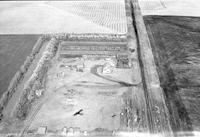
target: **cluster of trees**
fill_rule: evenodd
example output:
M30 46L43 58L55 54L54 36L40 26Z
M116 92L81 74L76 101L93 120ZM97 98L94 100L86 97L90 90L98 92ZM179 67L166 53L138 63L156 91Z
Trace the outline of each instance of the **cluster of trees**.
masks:
M24 84L23 94L20 99L19 103L16 109L16 115L18 119L24 120L26 117L31 106L31 103L35 100L37 96L35 92L40 89L41 89L43 85L44 77L45 76L47 71L50 64L51 59L55 56L58 46L58 41L56 38L52 38L49 42L44 52L35 69L33 73L25 85Z
M78 41L103 41L124 42L128 39L127 38L125 34L95 34L97 33L91 34L77 34L64 33L60 34L47 34L43 36L48 39L52 37L55 37L60 40Z

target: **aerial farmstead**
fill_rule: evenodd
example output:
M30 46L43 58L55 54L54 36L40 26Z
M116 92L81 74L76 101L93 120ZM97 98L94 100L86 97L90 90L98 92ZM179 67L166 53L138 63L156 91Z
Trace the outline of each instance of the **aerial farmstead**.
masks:
M199 47L199 18L181 17L143 16L139 4L142 2L135 0L128 0L117 2L112 0L106 1L87 1L65 2L35 2L34 6L41 14L40 20L45 12L50 12L48 21L52 22L50 30L54 29L55 33L48 33L45 27L46 24L41 20L42 27L38 25L36 29L44 29L46 33L30 35L0 35L0 60L1 64L0 71L0 83L1 87L0 91L0 137L62 137L75 136L80 137L84 136L95 137L163 137L195 136L200 131L199 110L198 106L199 102L199 66L200 62ZM34 10L31 4L27 3L20 5L26 9L30 9L30 15ZM66 17L71 17L74 21L70 28L66 28L70 21L66 23ZM10 15L15 23L15 16L19 16L10 11ZM167 8L161 0L154 5L159 4ZM20 24L12 32L19 31ZM76 26L77 22L82 24L82 26ZM54 24L58 20L65 23L58 23ZM16 9L21 7L15 7L14 10L18 13ZM24 28L26 28L26 22L24 22ZM1 31L7 32L6 29Z

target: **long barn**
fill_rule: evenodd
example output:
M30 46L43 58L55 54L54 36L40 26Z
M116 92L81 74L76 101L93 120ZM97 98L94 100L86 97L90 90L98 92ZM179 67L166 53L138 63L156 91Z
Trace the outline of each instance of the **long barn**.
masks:
M112 55L114 56L123 54L128 54L127 46L127 42L84 42L74 42L64 41L60 43L60 46L59 51L60 57L69 57L74 56L91 55Z

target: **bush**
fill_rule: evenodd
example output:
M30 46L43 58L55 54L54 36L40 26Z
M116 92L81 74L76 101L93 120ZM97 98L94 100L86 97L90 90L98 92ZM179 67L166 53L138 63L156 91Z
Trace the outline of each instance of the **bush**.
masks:
M61 34L54 34L56 35L50 34L46 35L43 37L48 37L49 39L49 37L53 38L54 37L58 39L58 40L62 40L77 41L81 40L84 41L111 41L122 42L126 42L127 40L126 34L95 34L97 33L91 34L74 34L65 33Z
M32 56L33 55L37 54L40 50L43 44L44 40L42 37L40 37L33 48L31 54L32 52Z
M23 74L26 73L34 58L29 56L28 56L25 61L23 65L21 66L20 70Z
M27 116L28 108L28 104L19 104L19 106L17 112L17 118L21 120L25 120Z

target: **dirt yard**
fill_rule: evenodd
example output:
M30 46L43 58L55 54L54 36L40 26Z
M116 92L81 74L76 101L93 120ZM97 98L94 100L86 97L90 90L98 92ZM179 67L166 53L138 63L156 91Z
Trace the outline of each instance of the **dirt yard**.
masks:
M134 78L134 69L117 69L115 68L111 74L102 74L100 66L107 62L105 59L89 59L83 60L79 58L72 58L59 61L55 61L54 64L48 73L46 84L46 90L43 104L31 124L29 130L36 129L41 126L47 126L49 130L55 131L60 130L65 127L77 128L81 131L87 130L88 131L102 129L106 131L115 131L123 129L127 123L126 118L125 108L127 107L126 100L131 97L128 93L132 92L136 94L137 89L133 86L127 87L119 83L122 81L126 83L133 84L140 83L137 78ZM80 64L80 62L84 62L85 69L79 72L75 69L66 67L66 65ZM135 118L135 123L137 120L137 111L136 109L134 114Z

